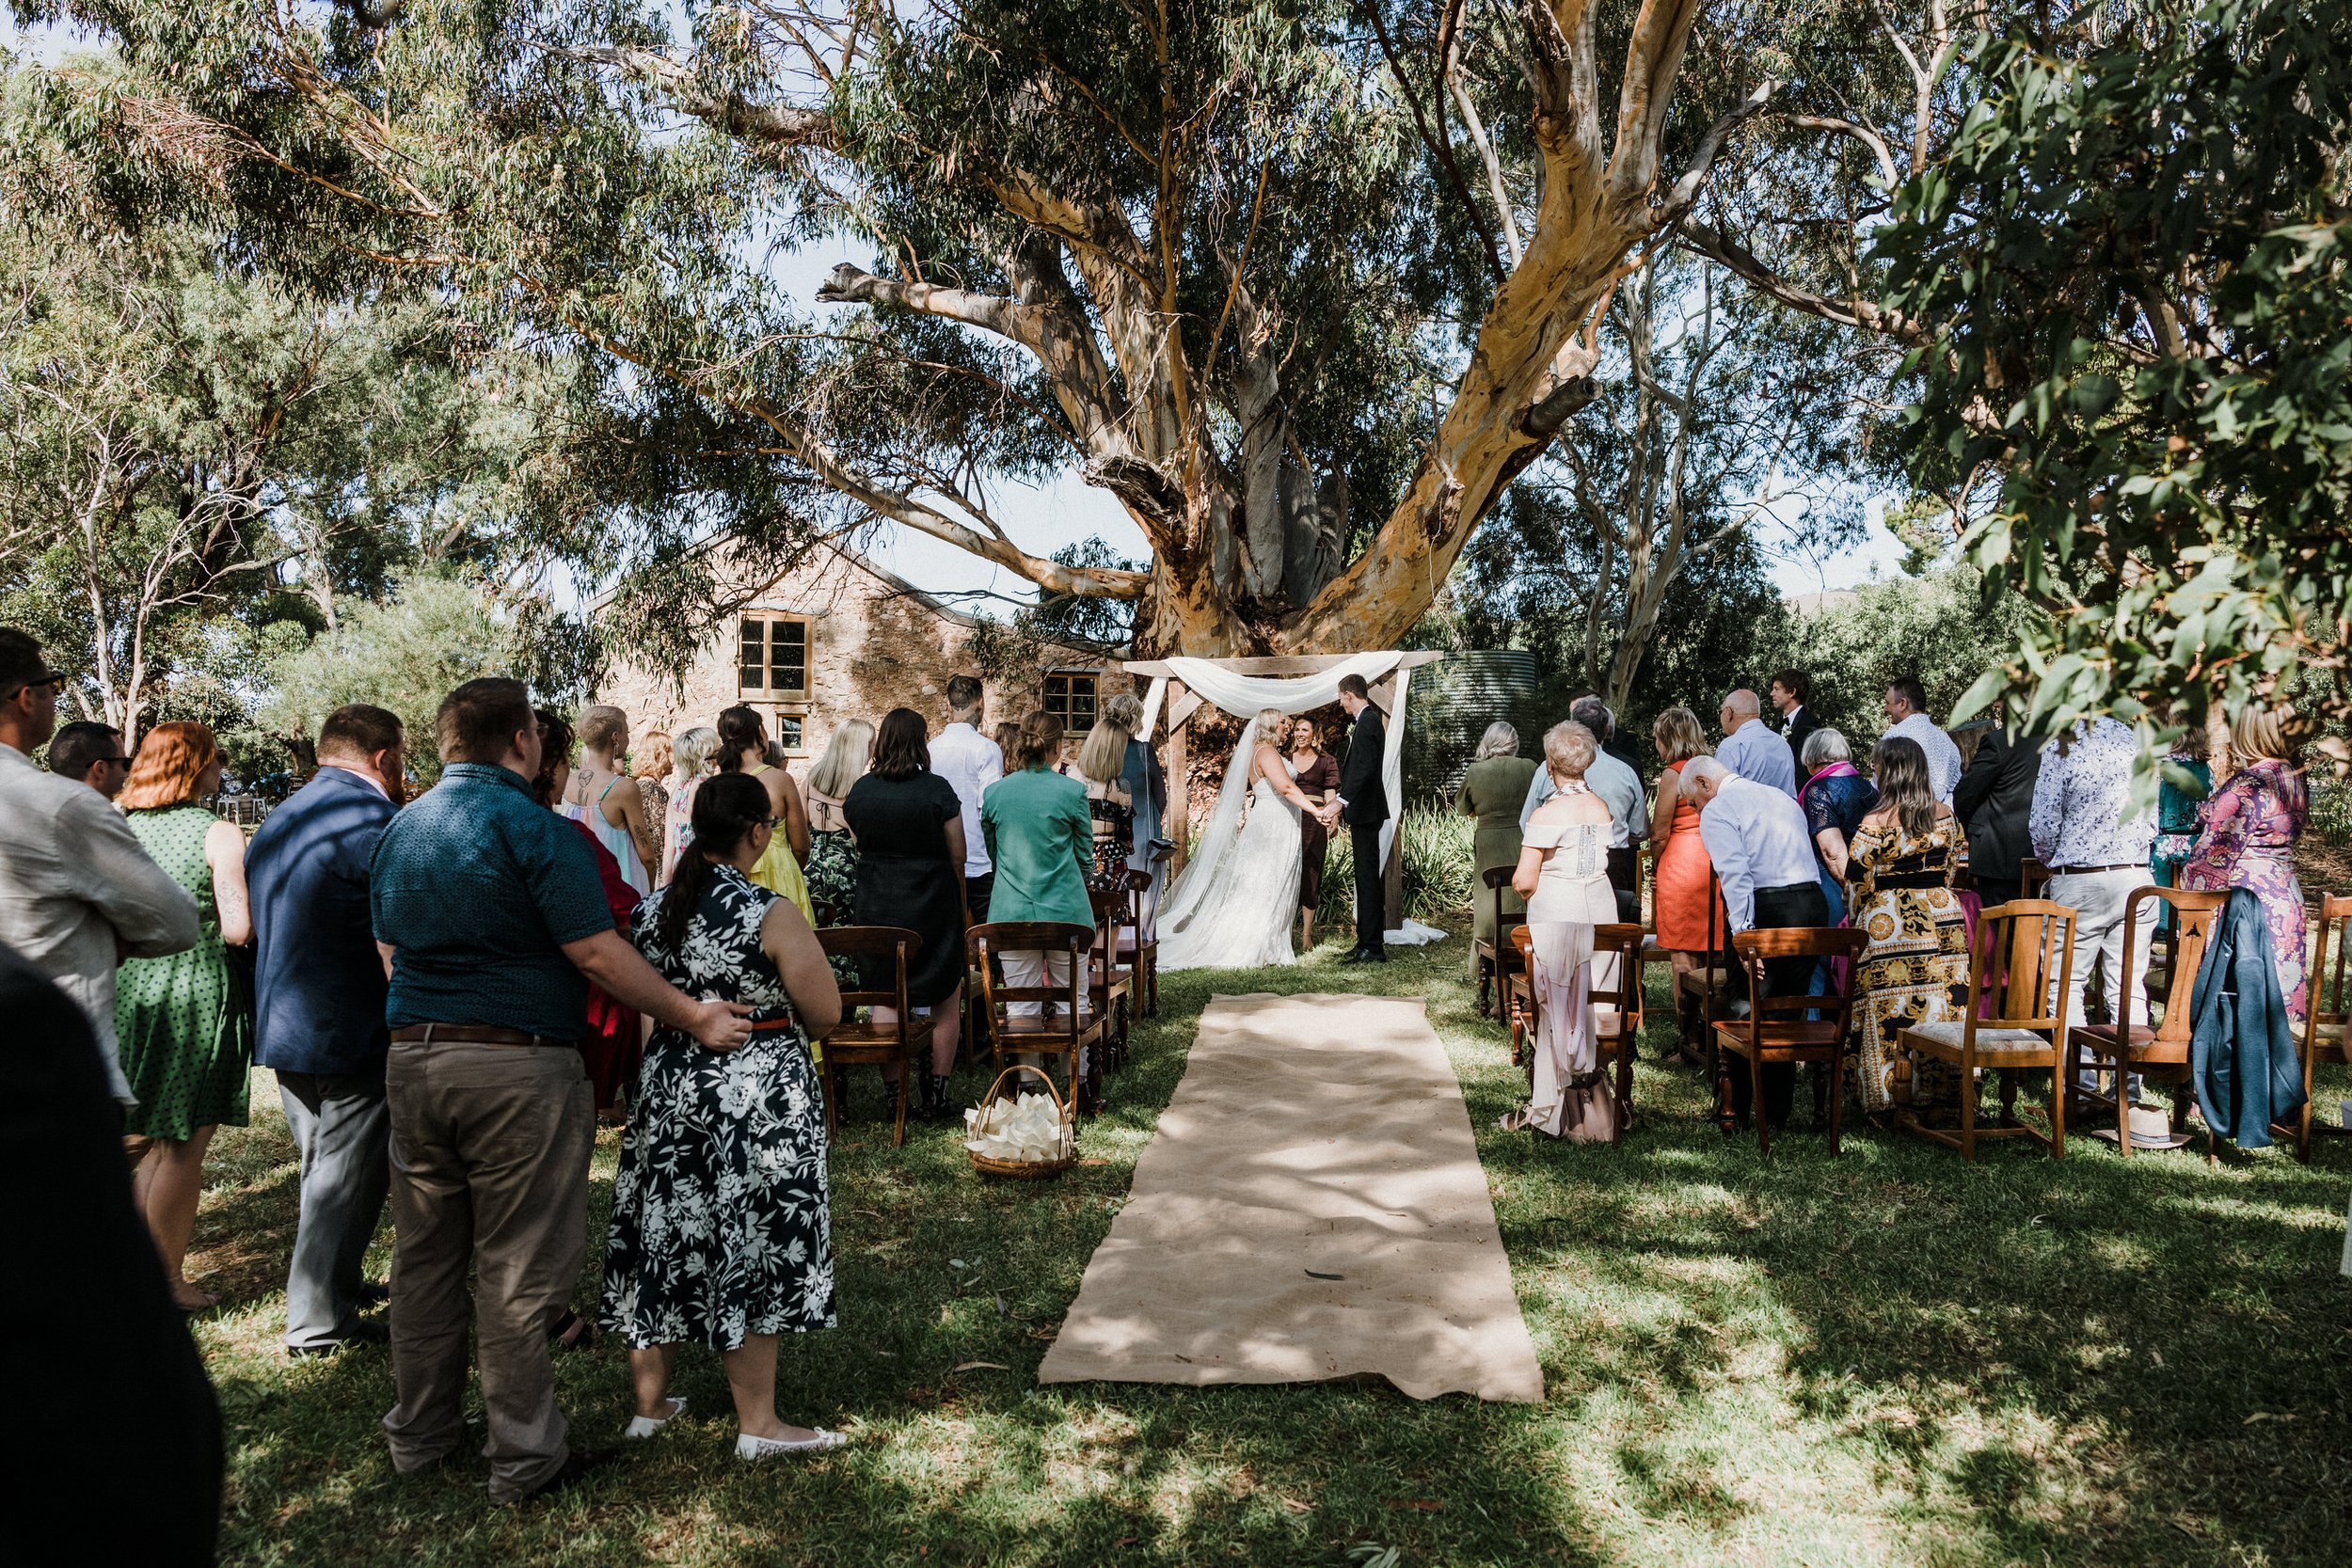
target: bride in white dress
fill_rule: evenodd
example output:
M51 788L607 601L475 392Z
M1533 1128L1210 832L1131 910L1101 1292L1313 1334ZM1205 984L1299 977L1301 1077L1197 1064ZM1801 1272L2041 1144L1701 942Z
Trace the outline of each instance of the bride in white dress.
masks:
M1279 747L1290 721L1281 709L1267 707L1260 712L1235 751L1218 799L1191 862L1168 895L1159 915L1160 970L1288 966L1295 962L1292 945L1302 859L1301 812L1314 809L1312 800L1299 788Z

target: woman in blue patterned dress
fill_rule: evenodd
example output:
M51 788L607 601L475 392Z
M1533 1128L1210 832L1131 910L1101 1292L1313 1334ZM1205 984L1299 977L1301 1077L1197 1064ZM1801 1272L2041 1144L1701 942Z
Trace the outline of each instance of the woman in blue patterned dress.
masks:
M2202 833L2179 874L2182 888L2217 893L2244 887L2262 902L2287 1012L2299 1027L2307 1006L2308 909L2293 863L2293 848L2309 820L2309 795L2302 770L2292 760L2286 727L2292 711L2249 702L2233 721L2230 751L2239 768L2201 807Z
M721 1354L737 1411L739 1457L750 1461L838 1446L840 1434L785 1422L774 1408L777 1336L834 1326L823 1115L806 1032L821 1035L839 1020L840 993L815 936L795 905L750 880L777 827L767 787L755 777L731 772L707 780L693 797L693 844L663 895L640 905L633 938L652 966L689 995L720 997L750 1007L755 1033L739 1050L720 1053L666 1026L652 1033L615 1180L600 1319L628 1341L637 1408L627 1435L649 1438L685 1407L668 1393L679 1344L697 1341Z

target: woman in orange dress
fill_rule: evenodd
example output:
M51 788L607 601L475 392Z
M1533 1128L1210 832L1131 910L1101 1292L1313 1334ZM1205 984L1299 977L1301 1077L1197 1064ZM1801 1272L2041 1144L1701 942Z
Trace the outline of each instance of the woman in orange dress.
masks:
M1661 713L1653 725L1653 738L1664 766L1652 793L1651 842L1658 847L1653 879L1654 930L1660 947L1668 953L1676 977L1706 966L1710 946L1722 943L1724 920L1720 896L1713 892L1711 863L1699 835L1700 811L1680 797L1680 768L1691 758L1710 753L1698 720L1689 708L1677 706ZM1680 1038L1667 1062L1694 1067L1703 1059L1703 1022L1686 1005L1678 983L1675 996ZM1713 914L1716 942L1709 942L1710 904Z

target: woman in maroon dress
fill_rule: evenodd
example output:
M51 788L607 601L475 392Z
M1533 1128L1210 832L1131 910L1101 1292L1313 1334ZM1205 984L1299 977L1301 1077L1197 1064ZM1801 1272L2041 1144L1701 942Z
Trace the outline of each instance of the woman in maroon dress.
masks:
M1310 718L1301 715L1292 725L1292 749L1286 757L1299 790L1319 804L1327 803L1338 788L1339 771L1335 759L1319 750L1317 728ZM1301 812L1302 856L1300 880L1300 953L1312 949L1312 934L1327 851L1328 831L1313 812Z
M588 989L585 1026L580 1043L586 1073L593 1085L599 1120L609 1125L622 1125L626 1118L615 1111L624 1093L633 1098L644 1045L640 1013L618 1003L593 983ZM562 718L543 709L537 711L542 738L542 764L532 787L541 803L558 811L571 774L568 757L573 739L571 728ZM641 895L627 882L617 860L586 821L569 817L590 847L617 929L627 937Z

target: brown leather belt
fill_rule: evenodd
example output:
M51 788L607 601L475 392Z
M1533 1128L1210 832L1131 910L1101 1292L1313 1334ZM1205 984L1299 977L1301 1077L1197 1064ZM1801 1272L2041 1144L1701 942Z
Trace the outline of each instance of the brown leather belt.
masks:
M2101 865L2067 865L2048 868L2051 877L2086 875L2125 870L2146 870L2145 863L2136 862Z
M427 1024L398 1027L390 1031L390 1039L395 1042L430 1044L435 1042L522 1047L549 1046L571 1046L575 1043L515 1029L469 1024L437 1022Z

